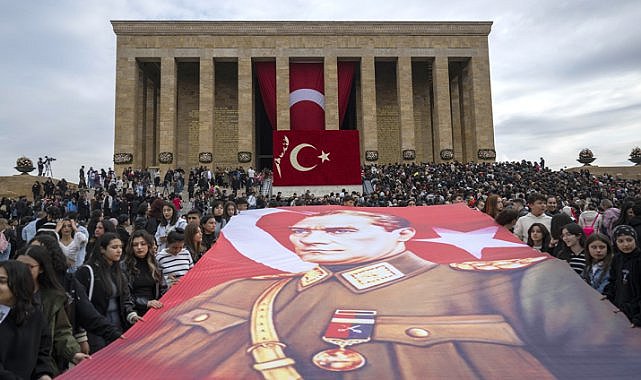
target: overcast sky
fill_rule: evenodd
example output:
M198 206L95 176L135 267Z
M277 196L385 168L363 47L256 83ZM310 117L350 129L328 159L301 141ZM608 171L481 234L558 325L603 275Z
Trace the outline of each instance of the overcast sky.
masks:
M272 2L243 0L123 1L1 0L0 20L0 175L14 175L15 159L23 154L33 159L46 155L58 158L53 167L54 176L76 181L78 166L112 167L114 122L115 56L116 39L109 20L362 20L403 21L494 21L489 38L495 138L498 160L537 160L542 156L553 169L575 166L579 150L588 146L597 158L595 166L632 165L627 159L632 148L641 144L641 2L637 0L585 1L540 0L527 2L502 0L396 1L282 1Z

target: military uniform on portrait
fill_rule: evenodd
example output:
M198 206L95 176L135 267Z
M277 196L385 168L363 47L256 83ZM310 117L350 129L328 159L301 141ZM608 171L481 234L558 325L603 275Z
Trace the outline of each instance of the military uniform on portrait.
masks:
M572 274L565 264L543 258L450 265L437 265L406 252L391 258L350 267L319 267L305 274L287 274L231 281L214 287L163 315L163 327L145 340L125 347L126 354L142 355L152 364L171 366L178 363L190 377L261 379L283 377L282 367L290 367L304 378L335 378L356 379L389 378L402 379L440 377L444 372L456 378L551 378L598 374L598 366L587 368L568 365L568 361L597 351L601 360L626 361L619 353L600 352L598 346L615 336L623 346L639 348L639 342L632 343L623 331L613 331L606 319L621 317L602 307L598 293L568 293L566 287L580 285L566 280ZM361 368L348 371L322 369L314 359L318 353L336 348L322 337L336 309L376 311L376 319L371 340L348 347L367 360ZM274 357L271 363L258 363L252 349L252 338L261 327L261 309L273 322L276 342L264 343L282 348L283 358ZM269 290L281 286L273 296L273 311L267 302L257 309L257 303ZM621 374L634 369L628 361ZM599 326L599 331L588 331L590 326Z

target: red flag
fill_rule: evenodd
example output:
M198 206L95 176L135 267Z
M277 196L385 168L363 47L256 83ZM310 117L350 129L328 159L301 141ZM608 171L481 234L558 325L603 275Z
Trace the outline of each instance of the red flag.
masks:
M273 169L274 175L274 185L278 186L307 185L356 185L361 184L360 158L358 131L276 131L273 133L274 159Z
M319 131L325 129L325 107L324 84L324 72L322 63L292 63L290 66L290 94L289 98L290 116L290 122L291 130L298 131L307 131L314 130Z
M629 322L570 269L566 263L531 249L486 215L462 205L441 206L396 208L360 208L331 206L276 208L243 211L227 224L213 248L162 299L163 309L152 309L121 338L62 375L61 379L165 378L178 379L205 378L263 378L251 352L259 345L250 341L261 317L272 323L278 341L265 343L287 348L286 354L297 359L283 362L294 366L303 378L328 378L335 373L323 372L312 364L318 353L331 352L336 343L321 337L338 309L377 312L372 340L341 349L347 364L362 354L368 359L356 374L375 376L382 369L392 378L428 368L436 378L474 377L480 365L489 378L574 378L578 370L589 371L596 378L634 378L641 370L641 331L629 328ZM421 366L432 353L441 360L436 368ZM332 256L341 261L360 259L348 265L324 265ZM586 334L585 325L598 322L598 334ZM466 350L441 350L456 344ZM594 356L603 359L598 366L591 366ZM367 326L347 326L364 332ZM547 370L558 376L539 376ZM404 360L392 360L402 351ZM394 349L374 351L387 345ZM273 304L263 302L271 296Z

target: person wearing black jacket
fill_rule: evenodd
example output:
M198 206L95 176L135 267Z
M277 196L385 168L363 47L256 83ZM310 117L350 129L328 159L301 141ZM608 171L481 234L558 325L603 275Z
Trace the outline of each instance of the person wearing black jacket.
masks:
M90 350L87 341L87 331L104 339L107 344L119 338L122 334L121 330L115 327L103 316L98 312L88 298L87 291L84 287L67 269L65 257L56 239L47 234L38 234L32 243L41 245L45 247L51 256L54 269L58 280L62 285L66 293L69 300L69 304L67 308L68 316L73 328L74 335L81 347L83 353L88 354Z
M627 316L634 326L641 326L641 250L638 245L638 236L634 228L628 225L619 225L613 231L614 248L615 254L611 264L609 285L606 289L606 294L609 300L621 311Z
M50 357L52 341L47 322L41 311L33 303L34 284L28 265L12 260L0 262L0 379L50 379L53 374L53 364Z
M121 267L127 278L131 293L137 313L142 316L151 308L161 308L163 305L159 300L167 289L166 283L158 266L155 256L152 252L152 247L155 242L154 237L144 230L135 230L132 235L126 247L124 260L121 263Z
M141 317L136 313L129 289L128 282L119 265L123 244L116 233L105 233L97 243L100 254L94 254L87 263L76 271L76 277L88 292L89 299L98 312L107 318L112 325L124 331ZM101 337L89 333L88 338L92 353L98 351L108 343Z

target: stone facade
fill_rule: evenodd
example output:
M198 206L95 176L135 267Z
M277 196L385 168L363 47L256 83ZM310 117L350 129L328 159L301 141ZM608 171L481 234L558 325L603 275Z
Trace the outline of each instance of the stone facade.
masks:
M487 159L482 153L494 149L488 44L491 22L265 22L111 21L117 38L116 81L115 154L133 154L132 165L138 167L192 167L200 165L221 166L259 166L257 157L270 156L259 139L267 134L258 132L261 106L253 63L260 61L274 61L276 66L277 129L289 129L289 63L313 60L324 62L326 115L326 130L339 129L337 82L337 62L356 61L352 107L354 128L360 132L362 162L390 163L395 162L468 161Z

